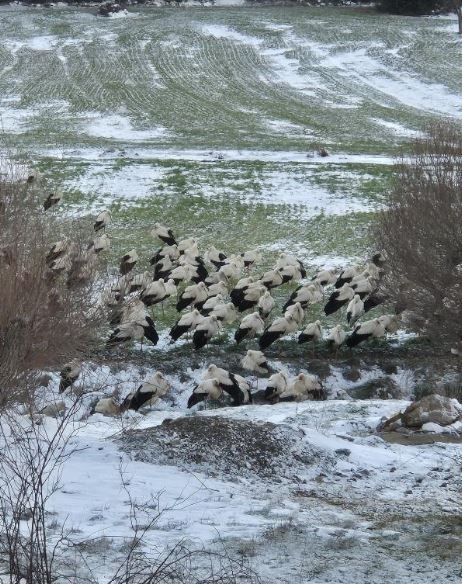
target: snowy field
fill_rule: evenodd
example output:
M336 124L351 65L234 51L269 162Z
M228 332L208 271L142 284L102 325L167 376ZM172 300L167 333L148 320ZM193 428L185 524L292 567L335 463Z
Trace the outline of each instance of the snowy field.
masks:
M408 583L427 583L439 578L446 582L460 582L460 523L460 444L436 443L424 446L390 444L374 433L381 418L406 408L408 400L345 400L209 409L185 414L184 403L199 372L186 372L187 382L168 376L175 388L170 396L150 410L109 419L96 413L87 417L95 400L115 386L123 396L144 377L135 367L118 373L95 369L87 371L79 387L94 390L81 399L78 417L81 425L69 445L77 451L63 469L62 488L50 501L50 513L56 523L72 526L74 542L95 541L95 556L88 561L102 578L111 571L121 541L133 535L129 525L130 505L147 503L162 511L157 522L146 532L146 550L186 541L190 547L218 549L224 544L236 554L246 556L264 583L389 583L399 578ZM266 442L243 450L239 440L230 441L226 433L238 423L237 432L265 430L269 438L279 441L272 449L272 458L262 458ZM201 437L196 428L215 421L219 424L219 437ZM54 378L44 394L44 401L52 401L58 379ZM342 376L334 370L328 384L339 387ZM163 450L155 438L158 430L165 432ZM168 429L177 421L189 423L181 429ZM50 430L55 422L47 417L45 424ZM191 434L184 436L184 428L193 427ZM447 432L460 430L460 422Z
M124 18L98 19L91 9L55 8L34 9L2 5L0 9L0 119L2 148L14 148L34 160L50 185L64 190L63 216L88 216L91 220L100 209L111 208L114 220L111 230L114 259L135 246L143 270L156 244L148 234L155 220L170 225L180 237L197 236L202 251L212 243L230 253L261 247L269 264L280 250L295 252L312 269L344 265L353 257L365 257L370 222L386 198L394 157L434 117L462 118L461 44L454 20L389 17L347 9L284 7L137 8ZM128 492L139 504L158 498L162 515L146 536L148 546L173 544L186 537L191 546L215 548L225 542L234 554L247 557L265 584L364 584L461 582L460 445L438 443L422 446L390 444L374 433L379 420L407 406L419 376L400 364L386 374L399 391L387 400L352 400L356 388L385 374L374 365L361 369L359 380L350 381L340 369L329 363L323 377L329 401L186 411L187 399L208 359L207 348L195 368L173 374L181 365L181 352L165 353L165 329L159 347L144 353L142 368L134 364L136 356L118 354L118 370L90 364L78 385L82 393L78 429L70 445L78 449L64 469L62 489L51 500L56 525L66 521L75 542L92 539L107 547L96 550L93 565L103 583L122 539L130 536ZM234 474L223 468L213 447L205 461L183 460L180 450L168 452L136 445L136 430L145 429L154 443L165 419L177 420L214 418L264 428L287 440L290 447L279 456L279 475L264 476L253 469L251 455ZM155 368L165 366L174 391L150 411L112 419L90 413L96 399L116 390L121 397L134 390ZM44 404L58 399L56 374L43 393ZM223 344L221 359L235 363L241 355L235 347L227 354ZM132 443L116 440L125 429L134 430ZM317 154L322 146L330 152L326 159ZM49 417L43 423L51 429L55 422Z
M199 227L203 246L212 240L232 252L236 242L296 250L299 243L306 249L305 260L314 261L318 255L345 256L361 254L366 242L364 230L387 189L394 155L434 116L462 116L462 73L457 64L461 46L452 20L385 17L348 9L226 6L182 8L136 7L126 18L98 19L92 10L61 7L41 9L1 6L2 42L0 49L0 124L3 128L2 143L15 145L35 159L51 183L64 188L68 202L77 213L91 213L110 205L116 220L114 250L151 247L143 232L153 217L161 217L186 236ZM324 146L332 156L323 159L315 153ZM222 226L231 223L233 236Z

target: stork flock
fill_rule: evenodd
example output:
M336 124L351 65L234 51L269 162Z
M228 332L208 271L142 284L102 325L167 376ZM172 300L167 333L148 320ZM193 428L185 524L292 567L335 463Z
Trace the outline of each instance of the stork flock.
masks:
M155 323L155 306L163 309L166 302L174 303L179 316L169 331L170 342L174 343L183 337L190 338L195 350L200 350L218 336L223 326L240 321L234 332L234 340L238 345L258 337L258 350L249 349L241 362L242 367L256 374L270 374L270 370L263 351L285 336L298 332L298 343L321 343L324 337L327 346L336 351L344 344L351 348L367 340L382 337L397 330L399 326L397 316L391 313L358 323L361 317L387 300L378 291L378 286L387 266L383 253L375 253L364 265L350 266L338 272L333 269L321 269L309 279L303 262L289 253L280 253L273 267L263 273L257 270L263 259L257 249L230 256L212 246L202 254L194 237L179 240L169 227L155 223L150 234L162 244L149 259L151 270L137 273L140 257L134 248L120 258L117 278L102 293L102 303L109 311L109 324L114 328L106 342L108 347L146 339L156 346L160 338ZM205 399L219 399L224 393L230 396L233 406L252 402L251 388L246 379L211 364L194 390L188 402L188 408ZM272 374L267 381L265 397L270 402L281 399L322 399L326 396L316 377L303 373L291 379L282 371ZM156 401L168 391L168 383L160 372L156 372L120 405L104 399L98 408L135 409ZM99 254L110 249L111 237L105 232L113 219L109 210L104 210L97 216L93 226L95 234L80 262L80 273L91 267ZM53 272L72 271L72 245L67 239L55 243L45 259ZM324 335L320 320L305 323L307 311L314 305L322 305L326 317L344 309L349 332L337 324ZM271 291L295 283L299 285L285 301L281 316L270 318L277 305ZM70 363L61 372L60 392L74 383L80 372L79 364ZM53 194L44 203L45 210L60 202L61 194Z
M155 327L153 307L171 300L180 315L169 331L171 344L183 337L191 337L194 348L198 351L219 335L224 325L240 321L233 335L237 345L258 336L259 349L264 350L283 337L299 331L298 343L319 342L324 338L320 320L304 325L307 310L311 306L325 302L324 312L328 317L346 306L346 322L352 329L349 335L340 324L329 331L326 340L329 346L337 349L344 343L351 348L370 338L382 337L388 332L397 332L398 320L395 314L384 315L357 324L359 318L387 300L376 291L384 271L385 260L383 254L377 253L363 266L349 267L337 273L334 269L322 270L309 279L303 263L293 255L281 253L273 267L259 276L249 274L263 261L260 252L255 250L229 256L213 246L202 255L194 238L177 240L171 229L156 223L151 234L165 244L149 259L154 271L139 273L134 271L139 259L136 250L131 250L120 259L119 278L104 292L104 302L110 310L110 324L115 327L107 342L109 346L133 340L141 341L145 337L155 345L159 338ZM276 305L272 290L295 282L298 286L285 302L281 316L269 319ZM101 214L94 227L101 225Z

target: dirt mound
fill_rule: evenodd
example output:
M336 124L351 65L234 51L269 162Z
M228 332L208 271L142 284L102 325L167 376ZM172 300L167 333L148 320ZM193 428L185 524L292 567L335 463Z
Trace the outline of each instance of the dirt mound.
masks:
M324 451L304 441L304 433L288 426L242 420L232 420L222 417L191 416L172 420L165 420L162 425L146 429L129 431L117 440L122 450L128 452L137 460L151 463L170 464L205 473L211 476L228 478L237 476L275 480L300 480L299 475L306 475L311 470L330 467L335 463L334 459Z

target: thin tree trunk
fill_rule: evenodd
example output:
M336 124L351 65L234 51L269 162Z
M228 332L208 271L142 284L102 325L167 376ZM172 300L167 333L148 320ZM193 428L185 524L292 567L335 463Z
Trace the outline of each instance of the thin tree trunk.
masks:
M457 6L456 10L458 18L459 34L461 34L462 36L462 5L458 7Z

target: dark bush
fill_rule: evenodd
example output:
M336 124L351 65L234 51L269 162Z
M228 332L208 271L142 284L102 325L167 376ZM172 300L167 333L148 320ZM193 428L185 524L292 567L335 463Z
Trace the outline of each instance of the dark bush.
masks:
M389 269L381 285L399 305L398 310L405 309L411 327L418 332L426 334L439 343L457 344L462 338L462 128L451 121L432 123L424 136L414 142L410 157L401 161L397 168L395 185L391 194L389 208L381 214L375 236L388 255Z

